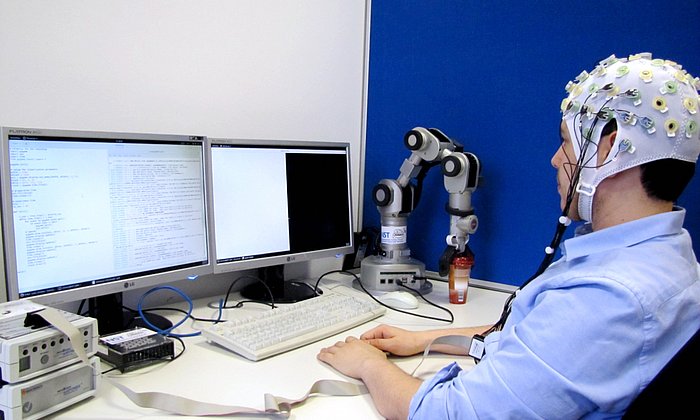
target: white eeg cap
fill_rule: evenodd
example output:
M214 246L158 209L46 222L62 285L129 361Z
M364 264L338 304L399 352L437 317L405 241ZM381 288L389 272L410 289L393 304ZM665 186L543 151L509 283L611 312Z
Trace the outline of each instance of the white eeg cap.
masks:
M613 55L602 61L590 73L585 71L565 86L569 96L562 101L561 110L574 146L576 157L581 164L581 174L576 188L579 193L579 215L584 220L591 221L593 198L596 188L602 180L613 174L647 162L668 158L696 162L700 153L700 138L698 125L700 121L698 88L700 90L700 79L694 78L678 64L669 60L653 59L650 53L642 53L619 59ZM617 135L611 151L603 164L597 167L597 147L602 128L613 117L617 122Z

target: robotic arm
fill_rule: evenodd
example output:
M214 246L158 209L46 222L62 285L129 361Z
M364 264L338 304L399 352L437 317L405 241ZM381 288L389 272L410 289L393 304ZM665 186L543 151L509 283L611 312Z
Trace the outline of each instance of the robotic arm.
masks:
M381 239L380 250L377 256L366 257L361 264L361 277L365 286L370 289L382 291L392 291L398 288L397 284L403 284L418 289L424 293L432 290L432 285L424 279L425 264L410 257L410 250L407 245L407 222L409 214L417 207L422 191L422 182L431 167L441 165L444 177L445 187L450 195L447 210L451 218L450 233L447 237L448 246L440 261L465 249L470 234L475 232L478 222L471 205L471 193L475 190L480 169L478 159L472 153L463 153L461 145L454 142L437 129L417 127L408 132L404 138L405 146L411 151L411 155L401 165L399 176L395 180L383 179L374 188L372 192L373 199L381 215Z
M405 145L412 153L403 163L400 169L400 173L397 180L383 179L373 189L373 198L381 217L381 256L395 262L402 262L410 256L410 251L406 245L407 219L411 212L417 207L422 191L422 182L430 168L440 163L441 159L455 150L456 145L438 130L418 127L408 132L404 138ZM416 184L410 183L414 179L418 180Z
M464 252L470 235L474 233L478 227L478 220L471 203L471 194L476 190L480 169L479 159L472 153L457 152L446 157L441 163L445 188L449 194L449 200L446 206L446 210L450 216L450 233L446 238L447 247L440 259L439 274L444 276L448 273L450 262L454 254Z

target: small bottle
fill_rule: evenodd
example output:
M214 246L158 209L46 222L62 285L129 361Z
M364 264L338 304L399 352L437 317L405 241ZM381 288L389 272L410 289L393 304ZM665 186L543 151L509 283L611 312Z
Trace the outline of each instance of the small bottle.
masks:
M474 261L474 255L468 246L466 246L464 251L457 253L454 255L450 264L449 279L449 301L453 304L462 304L466 303L467 299L468 290L471 271Z

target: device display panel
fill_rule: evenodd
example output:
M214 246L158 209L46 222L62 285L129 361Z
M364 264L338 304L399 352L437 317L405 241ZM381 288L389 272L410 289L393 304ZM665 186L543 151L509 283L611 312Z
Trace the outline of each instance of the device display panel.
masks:
M211 139L211 152L212 233L215 259L213 272L225 272L244 269L265 267L349 253L353 246L353 236L349 149L347 143L237 140Z
M2 181L3 227L9 299L30 298L50 304L64 302L160 283L211 272L208 251L205 168L205 138L200 136L159 135L2 128Z

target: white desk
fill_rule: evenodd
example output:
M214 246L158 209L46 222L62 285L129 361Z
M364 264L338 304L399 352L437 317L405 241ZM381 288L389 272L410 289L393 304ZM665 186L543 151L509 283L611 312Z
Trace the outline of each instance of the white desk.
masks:
M385 315L359 327L284 354L257 362L253 362L208 342L200 336L185 339L186 347L185 353L174 361L123 374L117 371L103 375L125 385L135 391L160 391L201 401L263 409L265 393L288 398L301 398L318 379L336 379L353 381L316 359L318 351L350 335L357 336L382 322L408 329L429 329L450 327L447 323L423 319L388 310ZM56 414L55 418L68 419L123 419L128 418L151 419L173 418L169 414L158 410L138 407L108 381L103 379L96 395ZM506 293L471 287L466 305L448 305L446 284L434 281L434 290L426 296L431 301L449 308L455 316L454 326L459 327L489 324L497 320L506 297ZM369 395L351 397L313 397L291 411L291 418L302 419L328 418L341 419L359 419L382 418L376 410ZM424 362L416 374L420 378L426 379L456 358L432 353ZM195 301L195 317L216 318L216 311L205 306L215 298ZM391 359L409 373L420 363L420 356ZM267 306L246 303L243 309L228 310L224 316L230 318L248 311L269 310ZM445 312L423 303L416 312L442 318L447 317ZM186 333L204 327L203 323L192 323L188 321L175 332ZM323 280L322 288L346 287L350 281L337 282ZM470 358L459 358L458 362L467 369L474 365ZM177 419L188 419L184 415Z

